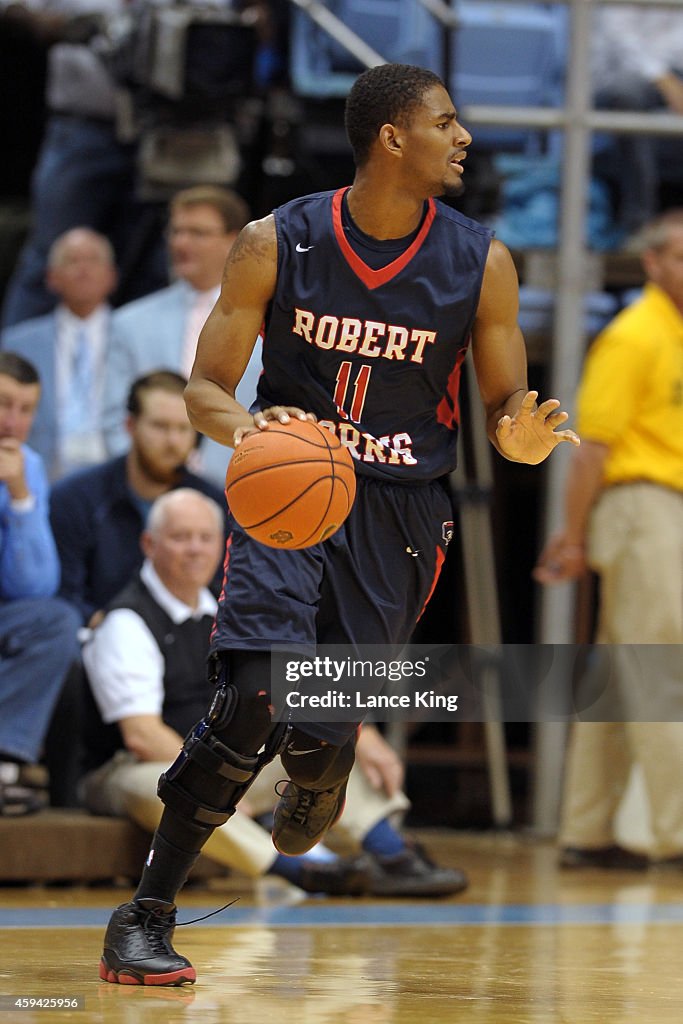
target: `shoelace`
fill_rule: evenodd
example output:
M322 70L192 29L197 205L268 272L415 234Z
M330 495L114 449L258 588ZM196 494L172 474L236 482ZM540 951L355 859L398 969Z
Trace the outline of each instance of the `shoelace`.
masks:
M297 798L297 807L290 816L293 821L302 826L307 825L307 818L311 809L315 804L317 798L320 794L319 792L310 790L303 787L297 787L298 791ZM280 780L274 787L276 794L280 797L286 797L286 787L290 784L290 780ZM278 789L284 785L285 789Z
M190 925L203 921L222 912L239 901L239 896L228 903L217 909L200 917L181 922L176 922L176 912L174 911L170 914L166 914L159 910L149 911L142 924L153 951L157 953L168 953L168 933L172 928Z
M189 921L178 922L177 927L180 927L197 923L203 921L224 911L239 901L239 897L237 897L220 908L198 918L189 920Z
M151 949L154 953L161 954L169 953L168 934L169 930L175 926L175 911L171 914L164 914L157 910L152 910L147 915L142 924Z
M305 824L305 818L312 802L312 796L311 791L299 787L299 792L297 808L290 817L299 824ZM290 784L290 779L284 779L279 781L274 785L274 790L277 796L286 799L287 795L287 788Z
M312 791L303 789L298 799L297 807L290 817L299 825L304 826L307 820L308 814L315 800L315 795Z

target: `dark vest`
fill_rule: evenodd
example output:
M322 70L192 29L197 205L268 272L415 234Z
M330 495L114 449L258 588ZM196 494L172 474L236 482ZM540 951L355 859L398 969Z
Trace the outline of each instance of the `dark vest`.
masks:
M165 668L163 684L165 697L162 712L163 721L183 736L204 716L213 693L213 686L207 679L206 662L213 617L207 614L199 620L190 619L177 626L156 602L139 577L135 577L106 608L106 612L125 608L136 612L146 624L153 636L163 657ZM90 771L109 760L117 750L124 746L118 724L105 724L101 718L93 697L88 687L86 771Z

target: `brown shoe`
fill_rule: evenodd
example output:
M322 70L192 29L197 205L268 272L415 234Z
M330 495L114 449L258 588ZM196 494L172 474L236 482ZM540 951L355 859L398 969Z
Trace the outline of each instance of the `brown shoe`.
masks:
M302 787L291 781L287 782L281 794L277 791L281 798L275 808L272 835L273 846L281 853L292 856L304 854L310 850L335 823L343 812L348 779L344 779L334 787L321 791L315 791Z
M679 870L683 869L683 853L658 860L651 861L651 866L655 868L661 868L671 870Z
M310 893L322 893L334 896L366 896L370 891L373 867L372 860L368 855L362 853L353 857L341 858L328 862L316 862L304 865L296 884L303 890Z
M433 862L418 843L405 846L404 851L392 856L374 856L374 875L370 892L375 897L402 898L442 897L458 893L466 889L469 883L466 874L461 870L441 867Z
M559 867L566 869L581 869L594 868L612 870L644 871L651 865L648 857L626 849L615 844L609 846L591 849L574 847L565 847L560 850L559 861Z

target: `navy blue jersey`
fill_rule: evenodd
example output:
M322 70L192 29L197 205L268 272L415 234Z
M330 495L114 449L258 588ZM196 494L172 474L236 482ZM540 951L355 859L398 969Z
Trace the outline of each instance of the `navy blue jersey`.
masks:
M342 201L345 189L302 197L274 210L278 251L277 287L266 317L263 352L263 372L258 383L258 406L289 404L310 411L334 431L356 459L356 471L400 483L416 483L437 478L455 467L458 417L457 396L460 368L468 346L491 236L488 230L436 200L428 200L421 228L405 251L382 269L371 269L349 244L342 226Z

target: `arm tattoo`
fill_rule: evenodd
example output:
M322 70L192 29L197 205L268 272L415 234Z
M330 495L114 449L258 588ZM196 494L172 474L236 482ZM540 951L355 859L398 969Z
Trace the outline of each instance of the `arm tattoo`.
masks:
M249 225L241 232L234 244L227 258L223 274L224 283L229 272L238 268L239 263L246 261L264 266L272 263L275 245L276 245L274 224L272 217L269 225L262 222Z

